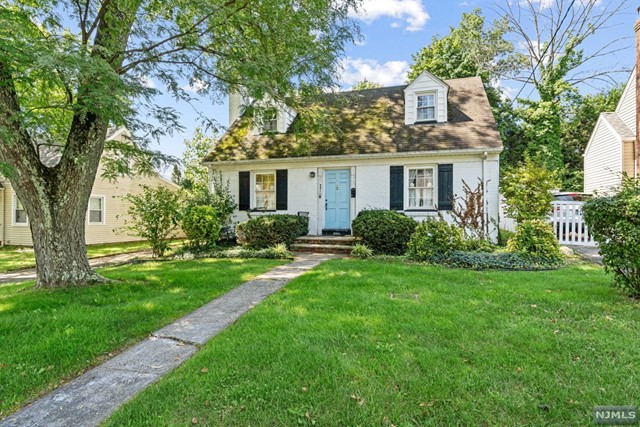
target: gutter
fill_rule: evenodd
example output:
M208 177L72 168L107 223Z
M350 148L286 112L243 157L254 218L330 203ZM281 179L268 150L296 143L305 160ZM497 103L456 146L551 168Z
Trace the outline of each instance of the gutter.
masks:
M202 165L218 166L231 165L256 164L279 162L284 163L329 161L352 160L384 159L408 158L441 155L447 155L458 156L479 154L484 156L490 154L499 154L504 150L501 148L491 149L483 148L478 149L464 149L442 150L429 151L407 152L385 153L363 154L341 155L313 156L281 158L258 159L242 160L208 161L202 161Z
M6 201L4 196L5 192L4 188L0 183L0 198L2 202L0 205L0 247L5 246L5 238L4 240L5 232L5 205Z

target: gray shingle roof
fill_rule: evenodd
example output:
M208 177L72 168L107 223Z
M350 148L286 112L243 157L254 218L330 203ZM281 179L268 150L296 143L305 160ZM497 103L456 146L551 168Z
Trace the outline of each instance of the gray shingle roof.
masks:
M602 116L611 126L621 139L626 140L631 140L635 139L635 135L633 132L622 120L615 112L603 112Z
M64 146L60 145L50 145L42 143L37 144L38 153L42 164L48 167L55 167L60 161L62 154ZM122 128L118 127L112 127L107 130L106 140L110 140Z
M317 109L328 125L324 131L308 131L299 116L291 127L301 126L298 132L289 131L285 134L255 135L251 134L252 122L247 116L237 120L221 138L205 161L219 161L337 155L415 152L425 152L443 150L502 150L502 142L481 79L475 77L444 81L450 87L448 101L448 123L405 125L404 89L408 86L398 86L340 93L326 96L321 105L315 104L307 107L312 110Z

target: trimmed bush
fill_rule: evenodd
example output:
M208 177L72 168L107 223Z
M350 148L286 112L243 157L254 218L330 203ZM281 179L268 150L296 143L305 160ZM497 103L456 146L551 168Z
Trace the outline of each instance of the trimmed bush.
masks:
M364 210L360 212L352 224L352 229L354 236L359 237L362 243L372 250L375 254L401 255L405 253L407 249L407 245L418 223L414 219L395 211L387 210L377 210Z
M496 249L495 245L489 241L485 239L478 239L472 238L470 239L465 239L463 247L466 251L481 252L491 253Z
M599 251L603 256L603 263L607 272L613 274L614 285L624 290L634 297L640 297L640 181L629 178L624 178L618 192L614 195L606 197L598 197L586 202L583 207L584 217L594 238L599 243Z
M462 249L464 245L462 230L457 225L449 224L441 219L427 219L418 225L408 244L410 257L419 260L430 260L437 256L445 256L452 251Z
M212 206L201 206L193 205L187 207L183 213L182 222L182 228L189 242L189 247L198 250L206 249L215 247L217 241L221 230L221 221L217 212Z
M515 232L500 228L498 230L498 245L504 247L506 247L509 239L514 236Z
M434 258L431 262L454 268L462 268L476 270L482 270L489 269L523 271L532 270L543 270L557 268L562 265L560 259L550 260L546 258L533 257L522 253L502 252L493 253L481 252L459 251L452 251L448 255Z
M283 245L276 245L265 249L256 250L237 247L217 251L193 253L188 251L184 251L173 257L176 259L190 259L213 258L219 258L223 259L234 258L244 259L248 258L271 259L292 259L294 258L290 251Z
M295 239L301 236L308 234L308 217L282 214L275 214L256 217L237 225L236 231L237 241L244 246L253 249L262 249L280 244L284 244L287 248L291 246Z
M351 256L355 258L365 259L370 257L373 256L373 252L370 248L365 245L360 243L356 243L353 247L351 251Z
M517 226L515 235L509 239L507 246L508 251L522 253L532 257L546 259L551 261L558 260L562 258L557 240L550 223L545 220L535 219L537 220L528 220L524 221Z

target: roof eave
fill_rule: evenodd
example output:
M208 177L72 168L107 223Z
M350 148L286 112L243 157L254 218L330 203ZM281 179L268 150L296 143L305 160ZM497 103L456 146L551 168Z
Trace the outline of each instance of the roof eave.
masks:
M360 160L374 159L403 158L421 157L439 155L447 155L458 156L477 154L498 154L503 151L503 147L495 148L490 148L461 149L442 150L407 152L385 153L361 154L335 155L296 157L259 159L230 160L218 161L205 160L201 163L206 166L211 166L215 165L222 166L238 164L257 164L278 162L285 163L303 162L334 161L347 159Z

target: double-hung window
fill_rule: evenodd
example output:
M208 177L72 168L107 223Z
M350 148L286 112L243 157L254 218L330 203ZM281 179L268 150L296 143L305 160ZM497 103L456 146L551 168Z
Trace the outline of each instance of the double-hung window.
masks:
M91 196L89 202L88 216L88 220L89 224L105 224L105 200L104 196Z
M13 225L28 225L28 217L25 209L22 203L18 198L18 197L14 195L13 200Z
M278 129L277 124L277 113L275 112L267 112L264 117L262 124L262 132L277 132Z
M417 121L432 121L436 120L435 109L435 93L430 93L428 94L423 94L417 95Z
M276 210L276 196L275 177L275 173L270 172L268 173L255 173L255 205L256 209L265 210Z
M434 209L434 167L424 167L422 168L408 168L408 203L409 209Z

